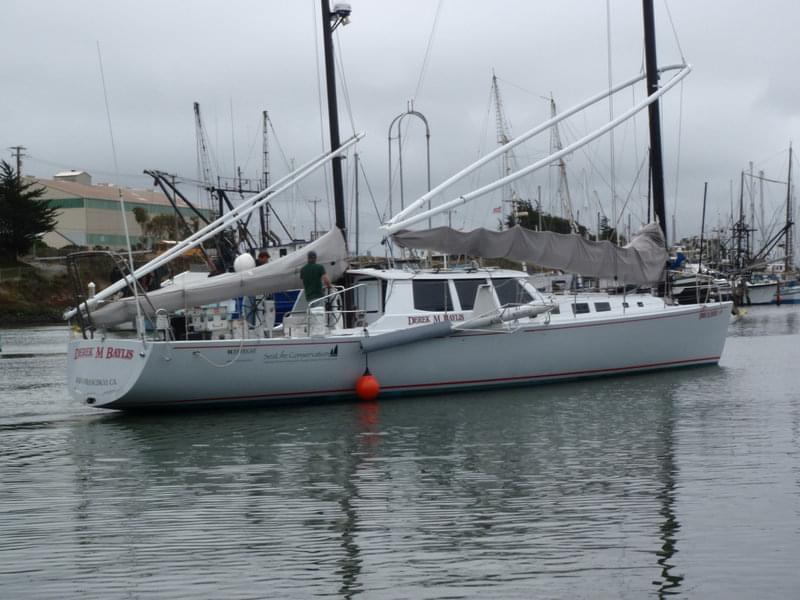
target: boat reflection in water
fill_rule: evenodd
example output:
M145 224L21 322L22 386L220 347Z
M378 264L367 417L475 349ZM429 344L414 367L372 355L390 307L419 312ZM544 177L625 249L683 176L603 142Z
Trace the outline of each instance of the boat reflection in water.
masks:
M227 594L262 589L285 598L333 592L348 598L360 592L424 596L434 589L458 595L501 593L506 596L558 595L559 588L573 596L591 596L599 592L668 593L682 584L681 570L675 563L680 525L676 515L675 398L701 374L711 386L722 369L707 366L691 373L651 374L627 379L624 386L614 380L445 397L307 407L167 415L115 415L74 424L73 437L81 528L81 568L88 584L99 564L125 564L116 576L130 589L156 586L201 596L219 592L221 581ZM186 579L201 564L204 577Z

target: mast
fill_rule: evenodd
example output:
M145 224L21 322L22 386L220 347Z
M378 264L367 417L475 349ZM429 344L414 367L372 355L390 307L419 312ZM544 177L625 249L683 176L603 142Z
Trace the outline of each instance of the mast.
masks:
M328 0L320 0L324 46L328 112L331 151L337 150L340 146L337 99L336 90L336 77L333 50L332 31L341 24L346 24L351 11L348 4L336 4L331 12ZM346 229L344 199L342 165L341 166L342 156L332 158L332 172L335 209L335 225L344 233Z
M787 188L786 211L785 239L784 241L785 257L784 272L788 274L793 265L793 255L794 251L793 244L793 218L792 195L792 165L793 155L791 143L789 149L789 160Z
M262 189L267 189L270 185L270 174L269 141L268 134L269 120L268 111L264 110L262 113L262 171L263 185ZM270 206L268 202L266 205L259 208L259 217L261 233L260 245L264 249L269 243L269 212Z
M562 206L562 210L569 222L572 233L578 233L578 229L574 217L566 170L566 164L562 156L556 164L559 170L559 186L558 191ZM562 150L563 148L557 123L555 123L551 131L551 138L550 149L551 153ZM557 114L556 104L552 95L550 96L551 117L555 118ZM614 243L619 243L617 238ZM616 232L616 222L614 225Z
M497 142L499 146L505 146L512 139L508 132L507 123L501 98L496 75L493 70L492 79L492 94L495 105L496 127ZM501 211L503 224L505 225L506 221L505 215L506 211L505 203L509 202L510 206L511 223L516 224L516 218L517 208L513 190L510 185L504 187L506 193L504 198L501 194ZM502 176L510 175L513 171L512 164L514 160L510 149L502 155Z
M662 153L661 142L659 101L655 100L648 108L650 141L650 161L652 184L654 214L660 225L665 241L669 246L667 236ZM659 77L656 53L655 25L653 4L652 0L643 0L643 7L647 85L648 96L654 94L658 89L658 81Z

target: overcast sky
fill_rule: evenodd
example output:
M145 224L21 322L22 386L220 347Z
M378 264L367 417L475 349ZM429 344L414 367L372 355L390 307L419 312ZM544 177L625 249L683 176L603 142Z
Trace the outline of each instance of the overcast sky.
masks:
M234 157L246 176L258 177L261 171L261 111L268 110L277 137L271 137L271 171L276 178L287 172L286 160L305 162L322 151L328 123L322 121L318 82L319 8L318 0L266 0L196 1L4 0L0 31L3 46L0 142L4 160L13 160L9 146L25 145L24 173L46 178L67 167L89 171L96 182L116 180L98 57L100 46L122 184L139 187L151 186L142 169L158 169L194 179L198 177L193 101L200 102L217 175L233 175ZM368 135L358 148L373 197L382 216L387 211L388 126L411 100L430 122L433 185L496 147L495 109L489 98L494 69L512 136L548 118L551 93L559 109L566 109L609 86L607 3L601 0L441 0L352 0L352 23L336 32L337 49L344 68L338 79L343 139L355 129ZM699 233L703 183L709 181L708 228L724 224L743 169L764 170L767 177L786 180L789 146L800 123L800 49L794 35L800 16L800 5L789 0L669 0L655 0L660 65L689 61L695 69L662 103L668 215L675 214L678 237ZM615 132L613 184L610 139L605 136L566 162L573 207L583 223L594 229L597 211L611 216L611 189L626 209L621 221L624 230L629 214L634 228L646 217L644 176L636 177L647 147L645 115ZM615 83L633 77L643 69L640 0L612 0L610 11L611 72ZM326 228L332 212L321 176L303 183L298 193L275 200L275 208L302 238L312 228L312 200L320 197L319 228ZM424 133L417 122L406 118L403 141L405 203L425 191ZM543 208L558 213L557 172L550 168L519 183L517 194L535 201L541 185ZM495 194L457 212L452 220L458 227L494 226L500 197ZM559 133L565 146L609 117L607 102L564 124ZM377 253L376 215L365 180L360 182L362 243ZM763 230L777 222L786 187L766 184ZM519 165L544 157L552 141L547 134L516 150ZM452 190L445 200L499 175L497 163ZM614 114L619 114L643 95L644 84L614 97ZM352 190L352 158L347 158L348 189ZM392 191L395 210L399 204L399 186Z

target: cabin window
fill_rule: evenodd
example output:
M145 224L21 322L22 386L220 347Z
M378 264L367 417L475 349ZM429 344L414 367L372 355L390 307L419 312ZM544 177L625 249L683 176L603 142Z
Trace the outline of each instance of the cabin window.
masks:
M590 312L590 308L588 303L573 303L572 306L574 314L584 314Z
M609 302L598 302L594 303L595 312L606 312L611 311L611 307Z
M453 307L449 289L448 280L413 280L414 309L419 310L437 312L448 311L452 311Z
M511 278L505 279L492 279L499 302L501 306L524 304L531 302L533 299L527 291L522 286L518 280Z
M561 311L560 310L560 305L558 304L556 304L552 310L550 312L551 315L559 315Z
M456 279L454 282L462 311L463 310L471 310L473 309L478 287L486 284L486 281L482 279Z
M627 302L623 302L622 304L623 308L629 308L629 303Z
M644 307L644 303L641 301L637 301L637 306L640 307Z

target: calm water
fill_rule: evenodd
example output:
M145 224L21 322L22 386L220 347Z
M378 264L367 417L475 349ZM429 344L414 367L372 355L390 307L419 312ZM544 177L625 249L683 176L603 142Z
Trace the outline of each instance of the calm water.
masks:
M53 327L1 331L3 352L35 352L35 358L0 359L0 597L5 598L490 598L636 598L672 595L689 598L790 598L800 591L800 307L752 308L747 318L733 325L721 366L503 392L286 409L138 416L102 412L71 403L64 387L66 329Z

